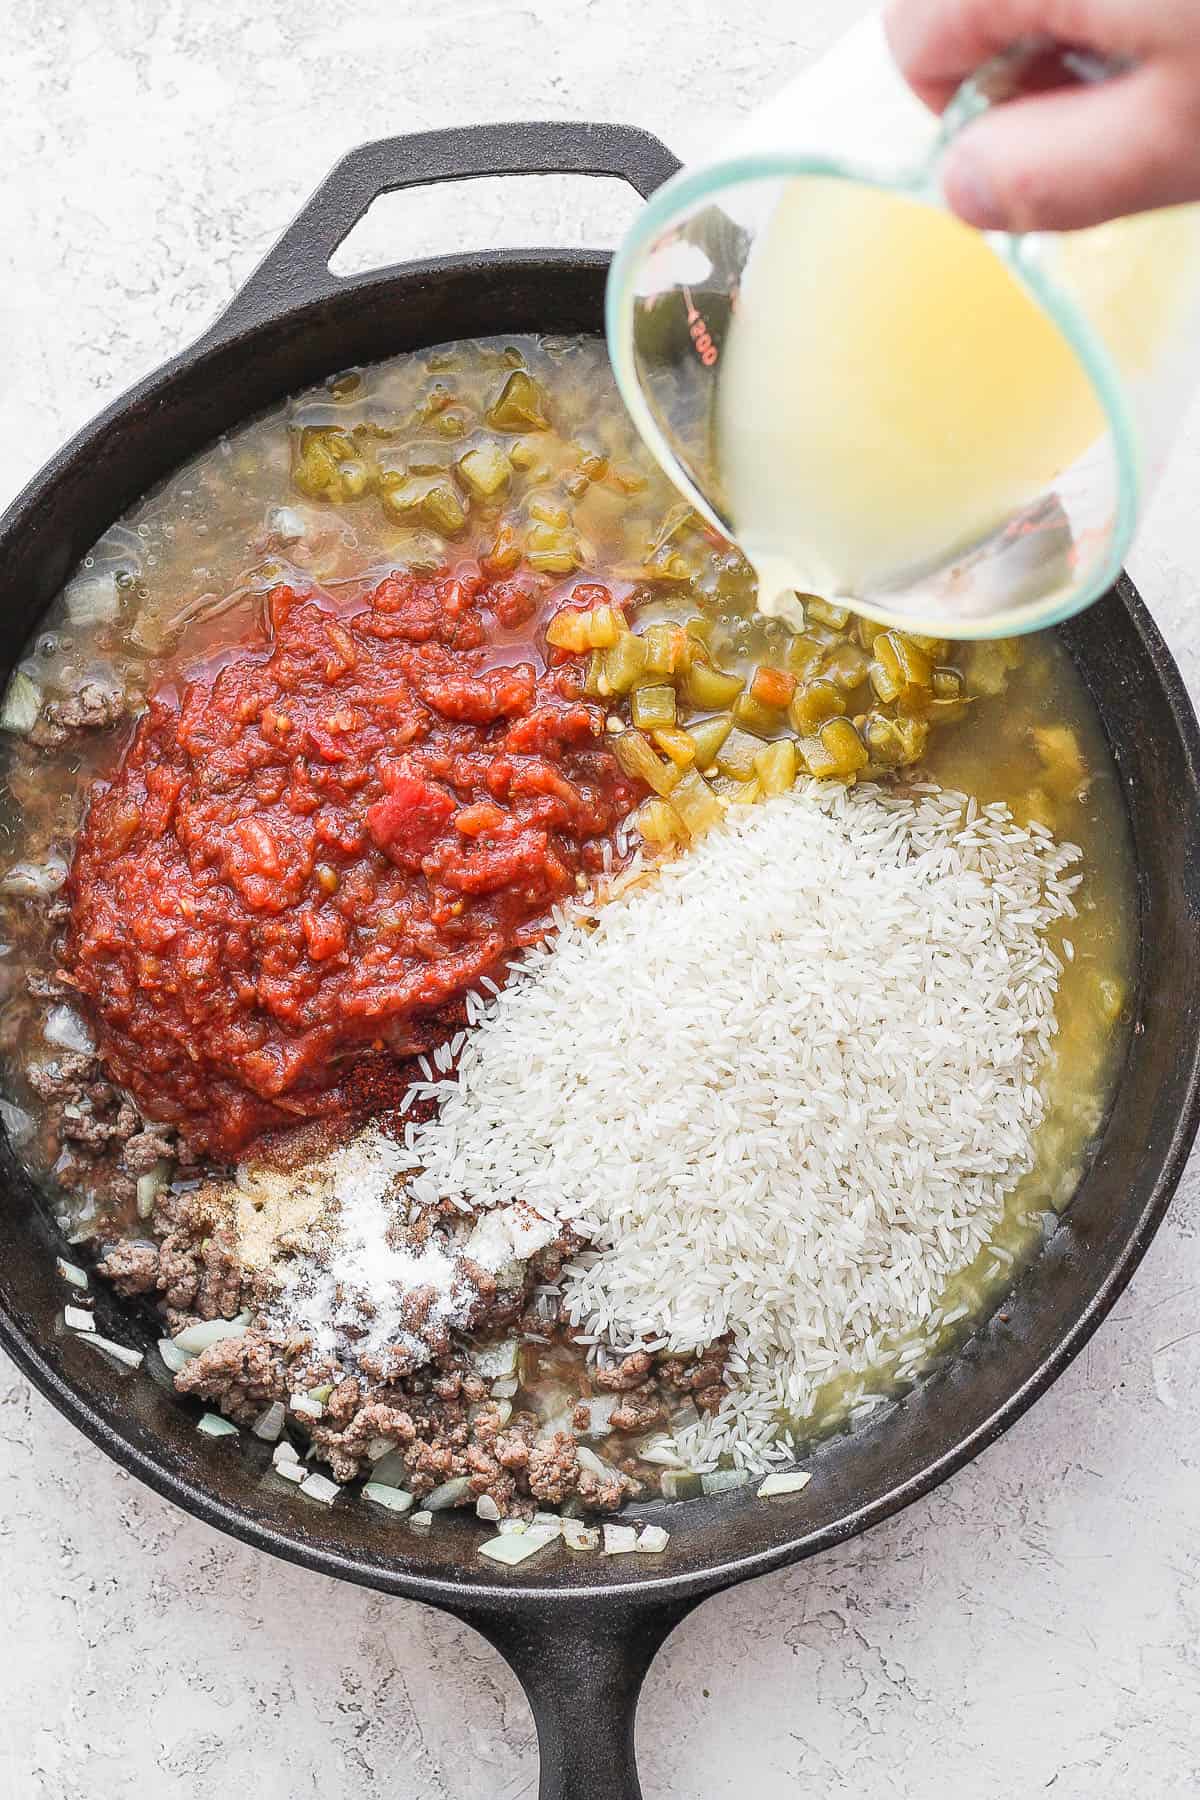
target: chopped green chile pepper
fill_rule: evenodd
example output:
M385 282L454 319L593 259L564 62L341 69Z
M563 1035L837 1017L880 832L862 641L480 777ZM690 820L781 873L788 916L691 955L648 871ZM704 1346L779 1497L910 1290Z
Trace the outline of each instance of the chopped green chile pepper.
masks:
M634 815L633 823L645 841L656 846L667 846L686 841L688 834L678 814L667 800L655 798L644 802Z
M898 632L890 631L876 638L873 647L875 661L883 666L898 692L907 687L929 688L932 680L932 666L927 655L913 640Z
M646 645L646 673L653 675L670 675L683 665L686 659L687 635L681 626L673 623L656 623L648 628L644 634L644 641Z
M853 692L867 680L870 659L865 651L850 643L845 643L827 654L823 674L845 693Z
M512 477L512 465L500 445L493 441L488 441L465 452L458 464L459 473L470 491L480 498L492 498L505 489Z
M347 500L357 499L367 492L371 478L367 465L357 458L338 463L336 471L340 497Z
M755 772L755 759L764 746L759 738L733 727L727 734L714 759L718 770L723 775L743 781L751 779Z
M507 379L499 395L488 411L488 422L497 429L514 432L543 431L549 428L544 394L538 383L524 369L516 369Z
M933 669L932 687L935 700L956 700L962 697L964 689L963 677L956 669L943 667Z
M818 621L840 631L846 627L850 616L849 609L834 605L816 596L804 596L804 604L807 617Z
M882 767L893 768L904 766L919 760L926 746L928 735L928 727L924 720L903 718L891 719L876 711L867 715L863 730L863 736L871 760Z
M799 751L810 774L820 779L833 778L856 779L858 772L867 766L869 759L868 751L848 718L829 719L821 727L819 735L802 739Z
M723 710L731 706L742 692L744 684L741 678L715 668L707 662L694 657L686 671L684 682L687 699L697 710L708 711Z
M646 652L644 640L631 632L626 632L619 637L618 642L604 652L603 683L602 691L611 694L629 693L645 668Z
M696 761L695 746L690 734L674 727L662 727L653 729L652 736L655 743L679 768L686 768Z
M687 726L687 733L694 745L696 766L703 772L716 763L720 752L734 727L731 717L725 716L692 723Z
M791 638L785 653L785 659L788 669L799 677L803 677L816 669L827 654L827 647L808 634L799 634Z
M465 527L467 520L466 506L450 478L416 477L384 489L381 497L385 510L404 521L423 519L445 535L454 535Z
M604 667L603 652L594 649L590 656L584 684L584 693L591 697L602 697L610 691L602 684L604 679Z
M845 697L840 688L833 682L823 677L816 677L804 683L797 689L789 709L790 723L801 737L815 734L825 720L842 714L845 709Z
M531 519L548 526L564 529L570 526L570 515L566 509L561 506L553 495L536 492L528 497L526 503L527 510Z
M704 779L693 767L680 774L671 795L672 806L692 836L698 836L722 819L723 809L719 799Z
M791 738L782 738L758 750L754 763L754 767L764 795L770 797L787 791L794 783L797 771L797 749L795 740Z
M664 798L671 794L681 779L676 766L661 760L646 737L636 728L622 733L613 740L613 747L616 757L625 773L642 780L660 797Z
M762 738L773 736L779 732L783 725L785 716L782 708L765 704L748 693L739 696L733 707L734 720L743 730L755 733Z
M631 713L633 724L644 731L671 727L675 724L676 712L676 697L674 688L669 685L654 685L640 688L632 694Z

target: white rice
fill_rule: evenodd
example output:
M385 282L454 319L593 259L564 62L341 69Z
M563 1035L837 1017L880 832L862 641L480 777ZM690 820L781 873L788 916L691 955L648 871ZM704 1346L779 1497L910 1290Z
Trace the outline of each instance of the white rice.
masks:
M458 1061L458 1080L433 1084L441 1109L431 1122L408 1129L412 1200L489 1206L521 1199L545 1216L571 1220L591 1244L563 1280L568 1315L598 1339L689 1351L731 1334L730 1392L717 1419L703 1418L678 1438L691 1466L705 1469L730 1450L748 1468L788 1453L784 1419L804 1420L828 1382L846 1376L849 1408L869 1412L867 1390L911 1374L940 1326L939 1294L987 1242L1007 1194L1031 1166L1043 1105L1037 1079L1051 1042L1060 963L1046 934L1073 911L1075 850L1036 826L1016 827L1006 809L926 786L913 797L809 783L759 807L736 809L694 849L591 916L563 918L556 936L524 958L511 985L477 1009Z

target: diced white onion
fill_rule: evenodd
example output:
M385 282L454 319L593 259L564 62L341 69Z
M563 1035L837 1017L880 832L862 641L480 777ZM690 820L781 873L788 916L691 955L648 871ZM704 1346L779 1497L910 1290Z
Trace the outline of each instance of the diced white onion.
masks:
M280 1462L273 1464L274 1472L284 1479L297 1485L302 1485L306 1478L304 1465L298 1462Z
M478 1517L484 1522L497 1523L500 1518L499 1508L494 1498L484 1493L477 1501L475 1510Z
M501 1519L497 1523L497 1531L503 1535L524 1535L528 1528L526 1520L520 1518L510 1517Z
M373 1464L379 1462L393 1450L394 1446L392 1440L384 1436L376 1436L368 1442L366 1454L369 1461Z
M757 1497L763 1498L799 1492L806 1487L811 1479L811 1474L806 1472L794 1472L792 1473L773 1473L766 1476L757 1489Z
M432 1525L433 1515L429 1510L422 1510L412 1513L408 1523L413 1530L422 1531L429 1529Z
M267 515L266 523L267 530L283 543L295 542L304 537L307 528L304 517L297 509L283 506L271 508Z
M466 1498L470 1490L471 1482L469 1477L463 1476L448 1480L437 1487L425 1498L424 1506L430 1513L451 1508Z
M89 1278L85 1270L77 1265L60 1257L55 1260L58 1274L73 1287L80 1290L87 1290L89 1286ZM0 1110L5 1103L0 1102Z
M0 729L19 735L26 735L36 722L41 708L42 690L19 668L13 674L0 707Z
M237 1319L202 1321L187 1327L176 1335L173 1341L177 1348L191 1355L197 1355L219 1342L244 1335L249 1320L240 1315Z
M307 1475L300 1484L301 1493L326 1505L332 1505L342 1490L338 1484L314 1471Z
M32 1116L11 1102L0 1100L0 1116L10 1143L16 1148L27 1142L33 1134L35 1126ZM85 1277L83 1285L87 1286Z
M76 1341L82 1344L86 1344L114 1359L125 1367L134 1368L140 1367L144 1359L143 1354L100 1335L83 1333L78 1335Z
M290 1399L289 1404L292 1411L305 1417L319 1419L324 1415L324 1408L321 1403L312 1399L307 1394L293 1394Z
M365 1497L389 1510L399 1513L407 1513L414 1506L414 1496L408 1491L368 1481L364 1486L362 1491Z
M238 1427L231 1421L221 1415L210 1412L204 1412L197 1424L196 1430L203 1435L217 1438L232 1435L238 1435Z
M120 597L114 573L104 574L86 574L71 582L62 592L67 613L74 625L81 626L110 622L118 617L120 609Z
M636 1552L638 1533L635 1527L605 1523L603 1527L603 1550L605 1555L615 1555Z
M136 1185L136 1208L139 1219L146 1220L152 1214L157 1197L167 1186L169 1167L165 1161L160 1160L153 1169L139 1176Z
M710 1496L735 1490L749 1484L751 1477L748 1472L738 1469L733 1470L715 1470L701 1476L703 1494Z
M59 891L65 882L68 871L66 863L53 855L41 862L19 861L11 865L0 880L0 892L20 898L47 899Z
M516 1566L546 1547L551 1540L544 1537L538 1538L527 1533L522 1535L503 1534L486 1541L479 1546L479 1555L504 1566Z
M286 1464L298 1465L299 1459L297 1452L293 1444L288 1439L282 1439L275 1445L272 1455L272 1462L277 1467Z
M509 1378L517 1374L519 1351L518 1341L514 1338L494 1344L485 1346L473 1352L471 1359L473 1367L482 1378L489 1380Z
M181 1348L175 1340L164 1338L158 1341L158 1349L163 1362L172 1375L177 1374L193 1359L188 1352Z
M84 1020L70 1006L56 1005L49 1010L44 1026L44 1037L50 1043L75 1053L91 1055L95 1050L95 1040Z
M95 1321L92 1311L71 1305L67 1305L64 1309L64 1322L69 1329L80 1332L86 1332L90 1333L95 1331Z
M590 1552L598 1550L601 1542L601 1534L598 1527L588 1526L581 1520L564 1516L562 1523L562 1537L567 1548L572 1550Z
M278 1401L272 1401L254 1422L251 1429L254 1436L264 1442L273 1443L278 1440L283 1428L286 1414L284 1405Z
M637 1537L636 1548L639 1552L660 1553L666 1549L669 1541L669 1533L665 1528L655 1525L646 1525Z

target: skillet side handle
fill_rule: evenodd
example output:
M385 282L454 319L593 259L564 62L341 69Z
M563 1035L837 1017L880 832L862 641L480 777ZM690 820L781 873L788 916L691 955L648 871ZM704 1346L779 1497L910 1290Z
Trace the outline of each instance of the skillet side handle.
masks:
M570 121L528 121L449 128L373 141L349 151L333 168L205 336L219 342L300 303L319 300L337 292L341 284L328 267L334 252L378 197L399 189L481 177L527 174L578 174L622 178L645 198L680 168L678 159L651 133L623 124Z
M634 1731L638 1697L647 1672L657 1652L678 1623L699 1603L695 1600L653 1604L633 1603L617 1611L610 1598L582 1599L564 1606L557 1601L531 1613L519 1605L509 1613L459 1613L501 1653L519 1679L533 1712L537 1729L540 1761L538 1800L644 1800L636 1765Z

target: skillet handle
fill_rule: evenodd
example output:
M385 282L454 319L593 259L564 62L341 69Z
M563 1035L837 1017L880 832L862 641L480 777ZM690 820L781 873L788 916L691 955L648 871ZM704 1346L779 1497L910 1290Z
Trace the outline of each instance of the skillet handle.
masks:
M532 1709L537 1729L540 1763L538 1800L644 1800L636 1765L634 1730L638 1696L648 1669L665 1640L702 1597L664 1603L632 1603L617 1611L611 1596L581 1597L564 1605L557 1599L531 1613L518 1604L508 1613L452 1609L491 1643L515 1671Z
M351 150L336 164L217 321L212 334L225 338L301 301L317 301L337 292L341 284L327 266L335 251L378 196L409 187L488 176L560 173L621 177L646 198L680 167L678 160L654 135L633 126L575 121L530 121L455 127L373 141Z

